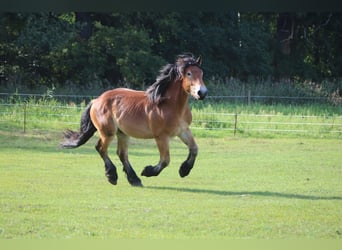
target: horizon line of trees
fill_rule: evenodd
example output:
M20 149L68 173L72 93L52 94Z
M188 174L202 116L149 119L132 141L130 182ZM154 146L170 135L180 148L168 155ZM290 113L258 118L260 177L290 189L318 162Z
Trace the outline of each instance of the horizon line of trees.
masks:
M2 86L20 84L33 88L41 86L50 86L63 87L71 84L81 87L92 85L98 85L102 87L122 85L142 90L154 82L160 68L167 63L172 63L176 55L186 52L191 52L196 55L202 55L206 79L227 79L232 77L241 80L247 80L251 78L272 79L276 81L280 79L291 79L315 81L322 81L326 79L339 79L342 75L342 13L314 13L310 12L292 13L247 13L234 11L230 12L135 12L111 13L81 12L55 13L51 12L29 13L0 13L0 82Z

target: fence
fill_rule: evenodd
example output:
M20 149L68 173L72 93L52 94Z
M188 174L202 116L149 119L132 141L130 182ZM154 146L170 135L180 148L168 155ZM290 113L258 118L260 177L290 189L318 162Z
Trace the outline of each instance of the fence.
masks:
M234 135L241 134L253 135L258 134L269 135L274 134L297 135L315 137L342 137L342 116L320 116L298 115L266 114L248 114L226 113L197 113L197 117L205 116L205 119L194 119L192 129L201 130L205 129L208 130L231 131Z
M207 98L213 101L218 101L218 102L222 101L227 102L227 101L232 102L244 103L248 105L252 105L253 103L272 104L282 103L283 104L297 104L314 103L316 104L327 103L331 102L331 98L327 97L314 97L292 96L273 96L257 95L253 95L252 96L251 91L247 91L246 95L232 96L208 96Z
M252 114L221 112L211 112L204 108L193 110L193 122L191 126L194 133L209 132L213 132L220 135L258 135L264 136L268 135L281 134L288 136L294 136L327 137L342 138L342 116L332 115L333 116L321 115L322 116L298 115L268 114ZM78 129L81 114L85 107L86 103L62 105L60 103L51 101L39 101L36 103L25 102L15 103L0 103L0 130L17 130L25 132L29 130L48 130L61 131L67 128L71 128Z
M252 105L254 103L274 104L278 103L287 104L298 104L313 103L317 104L324 103L329 103L332 99L329 97L314 97L306 96L308 97L298 96L274 96L256 95L252 95L251 91L246 91L246 95L220 96L208 96L207 99L212 102L231 102L244 103L248 105ZM45 94L32 94L4 93L0 93L0 100L7 103L10 102L15 102L18 100L23 101L27 100L31 98L52 98L60 101L65 103L72 102L79 103L84 102L88 102L92 99L97 97L93 95L79 95Z

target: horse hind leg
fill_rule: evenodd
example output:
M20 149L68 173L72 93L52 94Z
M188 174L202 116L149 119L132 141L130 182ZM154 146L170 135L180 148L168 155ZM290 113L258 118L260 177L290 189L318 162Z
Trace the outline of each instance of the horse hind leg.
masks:
M117 136L118 141L117 150L117 154L119 158L123 165L123 170L126 174L128 182L133 186L137 186L141 187L143 186L140 179L136 174L130 163L128 159L128 149L129 137L125 134L119 130L118 129Z
M116 185L118 177L115 165L112 162L108 155L108 147L114 136L113 135L109 136L104 136L100 134L100 138L95 148L98 152L103 160L105 165L105 174L111 184Z

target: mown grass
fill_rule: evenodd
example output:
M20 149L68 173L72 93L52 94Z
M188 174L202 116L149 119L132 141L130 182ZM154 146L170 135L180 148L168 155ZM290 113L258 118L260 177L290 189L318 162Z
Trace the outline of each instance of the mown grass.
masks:
M116 147L112 144L111 151L112 158L119 168L119 179L117 187L110 185L105 179L102 161L94 149L96 136L87 144L77 150L62 150L57 147L61 139L60 133L35 131L25 133L1 130L0 137L0 238L66 239L102 238L111 239L246 239L305 239L340 239L342 232L342 212L341 155L342 141L337 139L282 138L265 139L261 138L226 137L216 138L196 138L200 149L198 159L192 172L187 178L178 177L178 168L187 155L187 149L177 138L171 141L171 165L162 172L160 176L152 178L142 178L144 188L132 188L127 182L118 160L114 153ZM137 173L140 173L145 165L156 163L159 158L155 143L151 140L131 140L130 159Z

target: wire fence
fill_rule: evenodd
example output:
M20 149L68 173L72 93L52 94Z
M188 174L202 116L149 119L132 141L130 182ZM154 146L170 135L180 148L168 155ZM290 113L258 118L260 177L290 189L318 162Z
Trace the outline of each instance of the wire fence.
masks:
M208 96L207 98L214 102L227 102L244 103L248 105L252 105L253 103L270 104L305 104L310 103L319 104L332 102L330 97L312 97L290 96L273 96L255 95L251 95L251 91L248 91L246 95L232 96Z
M315 137L342 137L342 116L319 116L297 115L267 114L248 114L226 113L205 113L196 115L200 117L202 115L208 118L204 119L194 119L192 129L204 130L202 129L212 130L231 131L234 135L239 134L262 134L266 135L274 134L297 135Z
M252 91L246 91L246 95L231 95L233 96L222 95L208 96L205 98L212 102L231 102L244 103L248 105L255 103L274 104L278 103L289 104L298 104L313 103L317 104L324 103L330 103L332 97L310 96L284 96L256 95L252 95ZM97 97L96 95L74 95L52 94L47 93L43 94L31 93L33 94L25 93L0 93L0 100L7 103L10 102L23 101L27 100L31 98L52 98L65 103L75 103L88 102L93 99Z
M191 127L194 133L205 134L215 133L221 135L233 136L240 135L257 135L266 136L280 134L287 136L332 137L335 138L342 138L342 116L334 115L323 115L319 116L309 115L258 114L252 114L221 112L210 112L205 109L200 109L193 112L193 121ZM73 103L65 104L55 103L50 101L46 102L42 101L37 103L24 102L16 103L0 103L0 130L18 130L25 133L30 130L40 130L61 131L67 128L78 129L81 115L87 103L84 101L80 104ZM76 96L80 99L85 97Z

